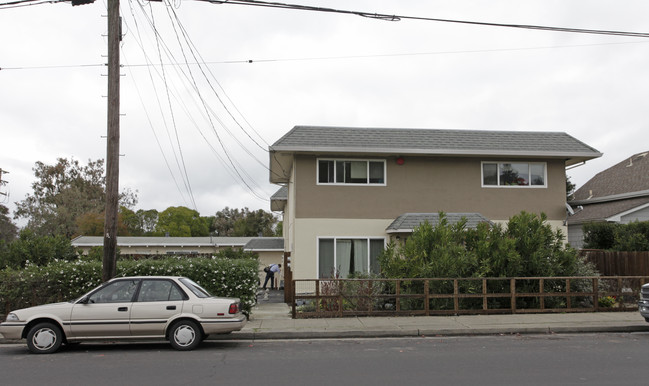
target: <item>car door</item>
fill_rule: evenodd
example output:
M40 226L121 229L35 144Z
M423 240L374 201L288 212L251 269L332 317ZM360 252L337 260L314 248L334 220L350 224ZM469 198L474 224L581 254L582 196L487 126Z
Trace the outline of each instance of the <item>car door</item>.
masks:
M105 337L125 337L130 335L129 319L134 296L140 283L140 279L126 279L113 281L93 292L85 302L79 302L73 306L71 314L69 331L71 336L78 338L90 337L94 338Z
M163 337L168 321L176 315L182 313L184 301L188 297L173 280L165 279L143 279L142 283L138 296L131 309L130 320L130 328L132 336L149 337Z

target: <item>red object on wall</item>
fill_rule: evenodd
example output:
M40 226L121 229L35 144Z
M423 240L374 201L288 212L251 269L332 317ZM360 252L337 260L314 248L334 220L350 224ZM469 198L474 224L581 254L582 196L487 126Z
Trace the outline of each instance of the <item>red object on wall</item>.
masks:
M396 163L399 165L403 165L405 161L403 157L399 157L396 159Z

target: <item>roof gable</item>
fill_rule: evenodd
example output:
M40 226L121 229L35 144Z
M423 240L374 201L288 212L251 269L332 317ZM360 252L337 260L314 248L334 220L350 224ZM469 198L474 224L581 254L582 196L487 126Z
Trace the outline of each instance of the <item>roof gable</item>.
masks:
M574 204L586 204L593 202L609 201L641 196L649 196L649 151L636 154L597 174L576 191L574 195Z

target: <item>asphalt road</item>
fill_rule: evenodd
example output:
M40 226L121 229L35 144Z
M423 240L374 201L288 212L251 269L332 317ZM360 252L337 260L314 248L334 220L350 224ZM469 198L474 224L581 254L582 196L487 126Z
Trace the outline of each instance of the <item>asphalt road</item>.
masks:
M3 385L209 385L392 385L396 384L507 385L645 385L649 383L645 369L649 360L649 333L631 333L627 334L525 335L520 336L438 337L395 339L297 340L275 341L232 341L206 342L193 352L176 352L165 343L129 344L81 344L52 355L30 355L23 345L0 345L0 379Z

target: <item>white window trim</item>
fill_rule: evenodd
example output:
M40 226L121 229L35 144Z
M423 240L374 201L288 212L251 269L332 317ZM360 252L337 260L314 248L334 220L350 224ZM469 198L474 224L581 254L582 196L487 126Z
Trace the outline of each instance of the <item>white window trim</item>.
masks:
M337 246L337 240L341 239L346 240L366 240L368 244L368 251L367 262L368 270L371 266L370 255L370 240L383 240L383 248L385 249L387 245L386 243L387 241L385 236L318 236L316 244L316 277L320 279L320 240L326 239L327 240L334 240L334 268L338 267L337 266L337 255L336 250ZM367 272L368 274L371 272Z
M387 163L385 159L365 159L343 158L316 158L316 184L326 186L387 186ZM367 162L367 169L368 181L370 176L369 163L372 162L383 162L383 183L368 183L370 182L364 184L360 183L341 183L335 182L336 178L335 174L336 170L335 162L338 161L363 161ZM319 171L320 161L334 161L334 182L330 183L323 183L319 182Z
M544 189L548 187L547 170L547 162L541 162L519 161L507 160L509 161L482 161L480 166L481 178L481 187L486 188L494 188L517 189ZM529 165L536 164L544 164L544 185L500 185L499 182L500 177L500 173L497 174L498 181L496 185L484 185L484 164L497 164L498 166L503 163L525 163Z

